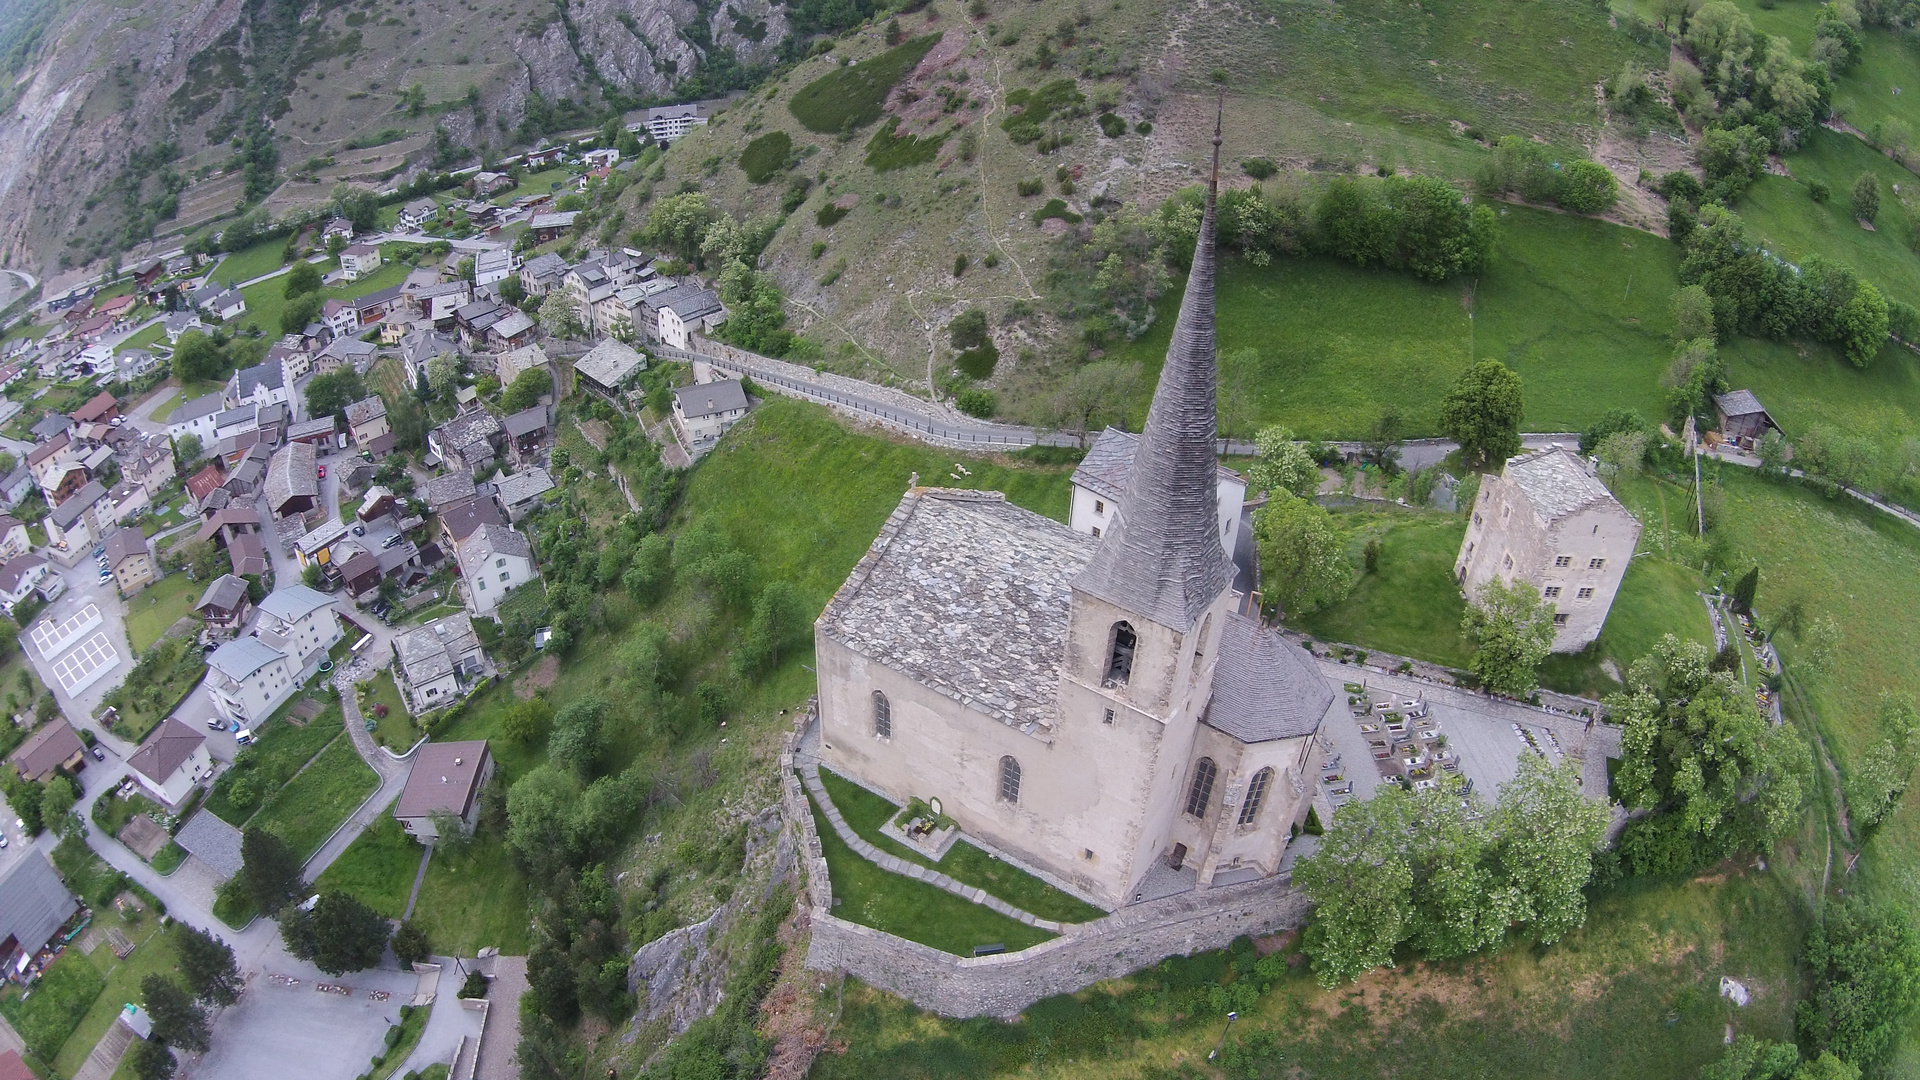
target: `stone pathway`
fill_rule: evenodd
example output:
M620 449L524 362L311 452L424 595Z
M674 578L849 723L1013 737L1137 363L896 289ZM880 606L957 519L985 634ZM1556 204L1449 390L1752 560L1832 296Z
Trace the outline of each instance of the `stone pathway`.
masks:
M432 845L423 845L423 853L416 874L415 880L402 916L402 920L410 919L414 909L425 878L433 849Z
M527 990L526 959L521 957L496 956L488 992L489 1006L485 1027L475 1053L474 1074L482 1080L516 1080L515 1052L519 1041L519 1002Z
M829 797L820 779L818 761L809 757L800 760L802 781L838 836L861 857L887 871L933 885L947 892L1034 927L1056 933L1064 933L1068 925L1035 916L979 889L960 882L944 874L897 857L879 849L852 830Z
M75 1075L74 1080L110 1080L135 1038L132 1031L116 1019L103 1035Z

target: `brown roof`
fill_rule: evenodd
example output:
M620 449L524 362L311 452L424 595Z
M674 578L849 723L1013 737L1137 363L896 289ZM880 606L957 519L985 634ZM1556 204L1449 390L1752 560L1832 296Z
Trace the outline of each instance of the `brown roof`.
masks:
M393 816L398 819L423 818L438 810L445 810L462 817L470 810L478 792L480 775L489 754L485 740L443 743L428 743L417 752L412 770L395 806Z
M83 423L92 422L103 417L117 406L117 401L110 392L103 391L83 405L72 414L74 419Z
M13 1050L0 1051L0 1080L38 1080L25 1064L19 1053Z
M64 430L44 443L40 444L30 451L25 462L30 466L34 466L68 446L70 441Z
M163 784L205 741L204 735L187 724L170 717L160 725L146 741L128 759L129 766L158 784Z
M462 542L482 525L506 526L507 521L496 503L490 498L472 497L454 504L441 511L442 522L448 533L456 543Z
M84 752L83 744L72 728L63 720L55 719L32 734L14 754L11 759L22 776L29 780L38 781L75 756Z
M228 542L228 551L235 573L240 575L265 573L269 566L261 534L255 533L241 533L231 537Z
M187 490L197 503L203 502L211 491L221 486L224 478L221 470L218 465L210 464L194 474L186 483Z

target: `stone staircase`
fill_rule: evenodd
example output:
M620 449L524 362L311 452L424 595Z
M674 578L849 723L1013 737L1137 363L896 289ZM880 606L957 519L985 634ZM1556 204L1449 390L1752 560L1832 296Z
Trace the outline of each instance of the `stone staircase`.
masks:
M128 1027L117 1020L111 1024L75 1075L74 1080L110 1080L136 1037Z

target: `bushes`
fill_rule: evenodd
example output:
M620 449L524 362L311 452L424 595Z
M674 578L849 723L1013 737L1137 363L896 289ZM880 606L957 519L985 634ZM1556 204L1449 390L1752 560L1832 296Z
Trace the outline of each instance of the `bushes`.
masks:
M1246 158L1240 163L1244 173L1256 180L1265 180L1277 174L1278 168L1272 160L1264 157Z
M1032 219L1037 226L1049 218L1057 218L1071 225L1081 223L1082 216L1071 211L1067 204L1061 198L1052 198L1042 207L1033 212Z
M1023 197L1029 197L1041 194L1044 189L1044 182L1038 178L1021 179L1016 184L1017 194Z
M1105 112L1098 116L1097 122L1104 135L1109 138L1120 138L1126 134L1127 128L1126 122L1113 113Z
M817 133L834 134L862 127L880 117L887 94L938 42L940 35L932 34L907 41L862 63L836 69L810 83L795 94L789 104L791 112L806 128Z
M761 135L751 141L741 154L739 164L751 182L758 184L771 179L789 164L793 149L791 137L783 130L775 130Z
M992 392L977 388L970 388L960 392L956 398L956 405L963 414L984 419L993 417L997 409L997 399Z
M1496 225L1492 210L1484 205L1469 206L1452 186L1436 178L1391 178L1375 183L1343 178L1332 182L1313 207L1314 242L1326 252L1361 266L1384 265L1405 269L1426 280L1437 281L1484 268L1491 259Z
M1596 162L1580 161L1565 164L1552 160L1549 148L1519 136L1506 136L1498 141L1493 157L1476 178L1476 187L1484 195L1516 193L1527 202L1557 205L1577 213L1597 213L1611 207L1617 198L1617 186L1610 172Z
M1005 102L1013 112L1004 119L1001 125L1015 144L1032 143L1041 140L1043 123L1057 114L1063 118L1084 115L1087 101L1072 78L1053 81L1033 90L1023 88L1008 92ZM1044 153L1054 147L1042 147Z
M816 214L816 224L822 228L829 228L847 216L850 210L830 203L821 207Z
M865 163L877 172L885 172L933 161L952 131L922 136L896 134L896 124L883 124L869 140L866 146Z

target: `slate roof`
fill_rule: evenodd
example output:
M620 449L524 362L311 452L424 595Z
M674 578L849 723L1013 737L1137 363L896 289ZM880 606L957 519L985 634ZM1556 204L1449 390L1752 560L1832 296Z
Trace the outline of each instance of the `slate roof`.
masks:
M1071 482L1117 504L1124 497L1124 490L1139 443L1140 436L1109 426L1100 433L1072 475ZM1224 466L1218 466L1216 472L1217 479L1245 483L1244 476Z
M67 429L69 422L68 417L48 410L28 431L37 442L50 439ZM218 400L218 394L211 396Z
M11 760L21 774L36 781L85 750L76 732L63 719L55 718L33 733L13 754Z
M470 473L455 472L430 479L421 490L422 495L431 511L436 512L475 495L476 485Z
M386 416L386 408L384 402L377 394L347 405L346 414L349 427L357 427Z
M458 414L438 428L438 440L443 450L450 450L463 455L467 448L483 443L489 443L493 437L504 432L498 417L483 409Z
M639 352L614 339L609 339L597 345L575 362L576 372L605 387L616 387L636 371L645 370L645 358Z
M229 612L235 610L247 593L249 584L244 578L231 574L224 574L212 581L195 607L194 611L201 611L210 607Z
M229 538L228 551L236 573L265 573L269 568L262 535L254 533L243 533Z
M241 852L242 832L208 811L202 811L184 824L175 835L175 840L181 847L213 869L223 878L230 878L239 872L243 862Z
M155 782L164 785L167 780L205 741L204 735L187 724L170 717L161 724L146 741L127 759L129 766ZM263 649L268 649L255 640L253 643Z
M1333 688L1305 651L1250 618L1236 614L1229 616L1224 626L1212 686L1212 698L1202 720L1210 726L1242 742L1251 743L1310 735L1317 730L1334 702Z
M502 428L508 436L515 439L546 430L549 425L546 406L535 406L506 416L502 421Z
M105 497L106 489L97 481L90 481L54 509L49 516L62 530L69 529L82 515L88 509Z
M1618 503L1604 485L1592 475L1572 451L1556 446L1548 449L1515 457L1506 462L1503 477L1518 486L1542 521L1551 522L1595 503Z
M34 850L21 852L0 875L0 942L13 938L26 952L37 953L78 909L78 904L43 853Z
M504 524L484 524L475 529L459 547L459 555L463 569L471 570L484 564L486 560L500 554L511 555L532 560L532 548L526 537Z
M265 491L270 508L277 510L296 497L318 497L318 486L315 447L307 443L291 443L273 453L266 480Z
M1720 411L1730 417L1764 414L1766 411L1757 398L1750 390L1742 389L1727 393L1715 395L1715 402Z
M311 438L317 435L333 435L337 429L337 421L333 414L326 415L297 423L288 428L287 436L291 441Z
M1231 584L1233 572L1218 533L1216 434L1215 222L1219 143L1216 131L1214 168L1188 282L1160 379L1120 502L1121 507L1086 572L1074 582L1074 588L1184 633Z
M546 252L526 261L521 268L521 274L535 280L556 279L564 275L570 268L566 261L556 253Z
M431 742L417 750L407 782L394 806L393 815L397 819L424 818L438 810L445 810L463 817L470 809L479 789L479 778L487 757L487 744L482 740L443 743Z
M1093 556L1099 542L1060 523L1009 504L1001 493L918 488L909 491L818 621L822 632L853 650L967 706L1028 733L1054 722L1056 697L1067 632L1072 583Z
M490 498L472 497L447 507L440 512L443 525L456 544L462 543L478 529L487 525L504 527L507 523L496 503Z
M268 665L284 658L282 653L253 636L242 636L223 644L207 657L208 668L235 681L241 681Z
M651 303L657 309L672 310L684 322L690 322L722 310L723 306L717 294L711 291L690 286L681 286L676 289L655 298Z
M269 390L281 389L284 385L284 371L282 365L276 362L268 362L240 370L237 373L238 397L243 400L251 396L255 390L263 387Z
M510 507L528 501L554 489L556 485L544 468L534 467L509 476L496 473L493 481L499 500Z
M448 615L396 636L393 642L396 656L409 683L416 685L442 677L454 671L458 657L479 647L478 639L468 615L463 612Z
M748 408L748 400L740 380L731 379L674 388L673 392L683 415L690 420Z
M168 421L169 425L181 424L223 411L224 407L223 395L218 391L186 402L171 414Z

